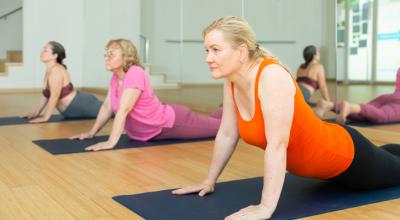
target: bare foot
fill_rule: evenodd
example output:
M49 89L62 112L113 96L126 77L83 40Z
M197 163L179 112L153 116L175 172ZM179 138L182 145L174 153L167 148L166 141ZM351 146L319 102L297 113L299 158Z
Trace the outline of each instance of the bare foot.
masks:
M316 107L314 111L317 116L321 118L323 117L326 112L330 111L333 107L333 103L325 100L324 99L320 99L318 102Z
M337 122L341 124L344 124L348 115L350 114L350 103L346 101L342 101L340 104L340 112L336 119Z

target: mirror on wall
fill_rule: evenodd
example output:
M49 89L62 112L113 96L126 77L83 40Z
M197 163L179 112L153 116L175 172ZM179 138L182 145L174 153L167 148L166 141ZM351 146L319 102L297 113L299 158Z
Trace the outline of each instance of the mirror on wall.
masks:
M226 15L235 15L244 17L255 30L259 44L280 58L281 62L286 65L294 75L300 64L304 62L302 55L303 48L309 45L315 45L319 50L321 54L320 62L324 65L326 74L331 90L331 98L335 99L336 76L335 23L335 2L315 0L306 1L284 0L277 1L273 0L254 0L250 1L238 0L224 0L216 1L206 0L201 2L194 0L147 0L141 2L141 37L140 50L147 63L148 70L152 73L165 75L165 83L173 86L174 84L187 85L201 84L206 85L222 85L222 80L213 80L205 62L205 55L202 36L202 30L216 18ZM314 100L319 98L318 92Z
M382 94L393 93L394 85L396 78L396 72L400 65L400 23L398 22L400 19L400 1L388 0L337 0L337 14L336 18L337 30L337 71L338 69L337 79L339 83L338 88L338 99L343 100L343 99L358 103L366 102Z

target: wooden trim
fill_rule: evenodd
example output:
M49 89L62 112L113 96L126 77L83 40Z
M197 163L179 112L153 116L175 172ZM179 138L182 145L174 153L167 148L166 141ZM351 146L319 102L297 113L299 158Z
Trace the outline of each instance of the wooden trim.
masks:
M14 94L31 93L40 93L42 89L40 88L20 88L16 89L0 89L0 94Z
M107 95L108 88L94 87L83 87L78 90L90 93L95 93L101 95Z
M362 81L350 81L346 83L347 82L341 81L337 81L336 83L340 85L395 85L395 82L373 82L373 83Z
M222 88L223 87L223 83L218 83L214 84L210 83L199 84L193 83L184 83L180 84L181 86L181 88L194 88L205 87L209 87L213 88L220 87Z

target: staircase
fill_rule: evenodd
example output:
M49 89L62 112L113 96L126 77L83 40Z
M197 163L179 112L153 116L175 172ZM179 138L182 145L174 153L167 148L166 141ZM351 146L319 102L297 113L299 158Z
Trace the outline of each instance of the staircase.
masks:
M9 67L14 66L22 66L23 57L22 52L23 51L14 50L10 50L6 52L6 58L4 59L0 59L0 76L8 76L8 71Z
M167 74L162 72L156 72L152 71L151 64L147 63L148 64L144 64L145 68L145 72L149 74L149 76L150 82L154 90L161 89L176 89L180 88L180 84L178 83L176 83L168 82L166 78Z

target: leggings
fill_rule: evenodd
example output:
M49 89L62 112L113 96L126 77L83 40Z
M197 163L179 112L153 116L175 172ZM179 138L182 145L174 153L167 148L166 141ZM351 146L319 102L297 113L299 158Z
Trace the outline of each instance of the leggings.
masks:
M303 95L304 99L307 103L310 101L312 95L310 91L305 87L301 84L298 84L299 87Z
M221 121L222 112L222 108L220 108L215 112L209 115L202 115L194 112L185 106L181 105L170 105L173 109L175 113L175 120L173 126L170 128L163 128L160 134L152 138L157 140L164 139L191 139L196 138L215 137L218 131Z
M391 186L400 185L400 144L388 144L378 147L373 144L356 130L348 126L342 126L348 131L353 141L355 150L354 158L351 164L347 170L337 176L330 179L330 181L344 185L355 189L368 190Z
M102 104L94 95L86 93L81 92L77 92L76 96L74 98L65 110L61 114L66 118L96 118Z
M387 94L379 96L373 100L365 104L360 104L361 112L357 114L349 114L348 119L355 121L368 121L377 123L396 122L400 121L400 93L395 93L393 94ZM339 109L339 105L336 101L334 109L337 113Z

